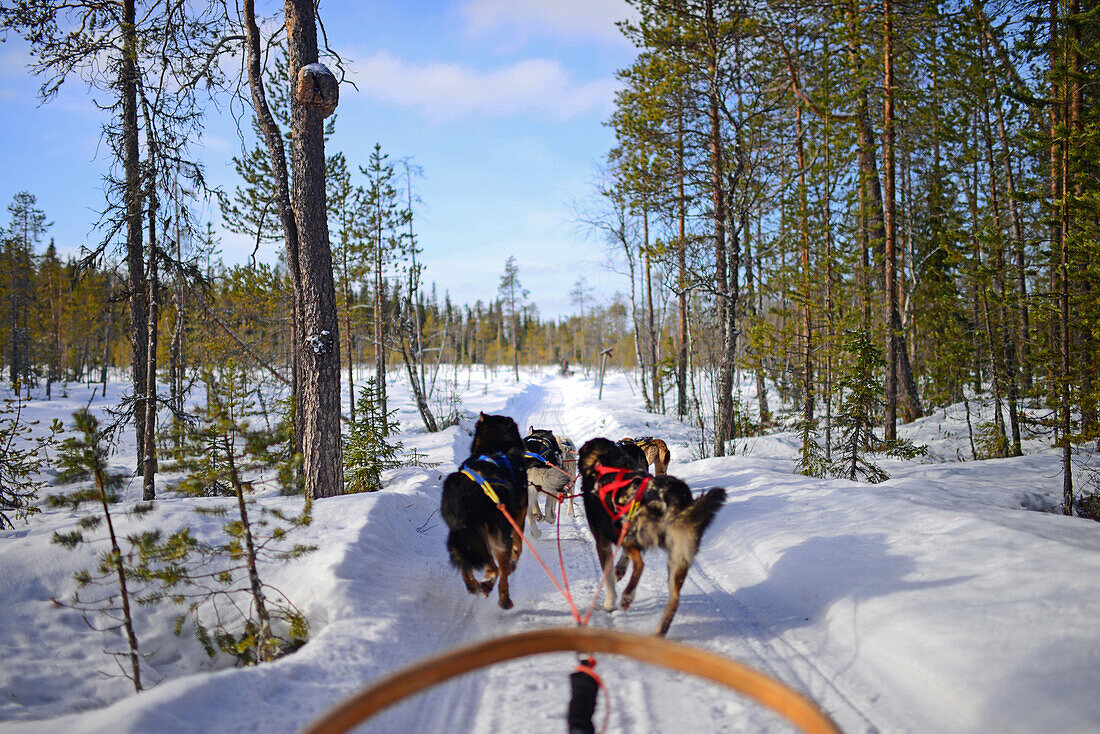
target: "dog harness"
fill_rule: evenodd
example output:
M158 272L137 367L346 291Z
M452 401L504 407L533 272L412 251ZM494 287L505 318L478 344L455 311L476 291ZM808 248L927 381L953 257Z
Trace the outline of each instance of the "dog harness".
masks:
M473 468L470 464L480 461L485 461L493 464L506 473L510 480L515 474L506 455L502 453L497 453L490 455L482 455L470 458L463 462L460 468L461 473L480 486L494 504L500 505L502 502L494 489L494 485L502 491L510 489L510 484L498 479L495 484Z
M527 450L525 453L525 458L534 460L541 464L549 466L558 466L548 457L554 453L558 453L548 440L544 438L536 436L530 436L524 439L524 443ZM534 450L537 447L542 450ZM534 448L531 444L535 444Z
M597 484L605 475L614 474L615 478L597 488L598 498L615 523L632 513L647 488L651 477L647 474L617 467L607 467L598 464L593 467L597 475ZM633 498L627 503L620 505L615 501L615 494L618 490L628 486L640 476L641 478L638 488Z

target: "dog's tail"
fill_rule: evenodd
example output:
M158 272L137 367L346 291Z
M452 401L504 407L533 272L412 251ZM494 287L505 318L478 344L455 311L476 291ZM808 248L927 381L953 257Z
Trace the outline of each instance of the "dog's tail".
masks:
M691 505L683 511L681 518L683 522L694 530L696 538L701 538L702 534L712 522L718 511L727 499L727 494L724 488L712 488L693 501Z
M484 568L491 564L492 559L487 545L478 534L465 527L459 527L449 531L447 545L452 565L459 569L467 568L472 570Z

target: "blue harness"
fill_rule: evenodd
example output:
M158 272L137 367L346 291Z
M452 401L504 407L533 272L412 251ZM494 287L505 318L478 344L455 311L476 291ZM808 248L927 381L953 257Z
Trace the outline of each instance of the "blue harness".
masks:
M510 462L505 454L499 452L491 455L480 455L476 457L471 457L464 461L460 468L460 472L479 485L492 502L498 505L502 503L495 489L511 492L511 481L514 477L514 471ZM499 478L495 480L489 479L472 467L473 462L490 462L507 475L508 482Z

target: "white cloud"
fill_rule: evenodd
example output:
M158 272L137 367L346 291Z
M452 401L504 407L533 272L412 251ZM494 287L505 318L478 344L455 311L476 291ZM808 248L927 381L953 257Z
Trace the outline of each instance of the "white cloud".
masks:
M519 34L546 33L569 37L586 37L615 42L626 42L616 26L616 22L637 14L624 0L471 0L462 8L473 34L482 34L490 30L503 29Z
M567 119L594 109L605 111L610 108L617 83L612 78L583 83L573 79L557 61L542 59L525 60L498 70L480 72L461 65L440 63L415 64L407 62L383 51L353 65L353 78L362 93L384 102L416 108L433 120L444 121L475 113L491 116L505 116L529 114L549 115L557 119Z

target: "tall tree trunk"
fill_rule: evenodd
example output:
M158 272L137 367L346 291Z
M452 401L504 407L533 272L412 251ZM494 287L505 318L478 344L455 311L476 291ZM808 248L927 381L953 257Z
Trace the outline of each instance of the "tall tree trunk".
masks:
M993 278L997 305L996 313L999 324L1000 352L1003 361L1012 443L1009 456L1022 456L1021 438L1018 415L1018 391L1016 379L1015 350L1010 336L1009 315L1006 308L1007 290L1007 269L1004 254L1004 240L1005 234L1001 218L996 166L988 97L983 95L983 132L985 136L987 164L989 171L989 205L995 233ZM982 36L982 46L988 62L988 56L984 36Z
M19 397L19 375L20 353L18 348L19 340L17 294L18 282L17 269L18 255L14 239L9 239L7 246L9 265L9 304L11 339L10 351L11 357L9 373L10 383L16 397Z
M1053 131L1060 145L1060 157L1059 166L1061 199L1058 212L1061 231L1058 246L1058 278L1060 375L1059 386L1060 419L1062 438L1063 490L1063 513L1072 516L1074 499L1072 472L1072 429L1070 395L1071 365L1069 258L1072 218L1070 203L1075 174L1071 169L1070 143L1080 124L1081 104L1080 84L1075 77L1078 67L1078 50L1080 46L1080 27L1075 23L1070 37L1067 23L1066 37L1063 42L1062 79L1060 93L1051 100L1062 107L1061 116L1066 123L1064 133ZM1056 37L1056 0L1052 0L1051 34L1053 41ZM1078 17L1079 9L1077 0L1070 0L1067 12L1070 17Z
M755 260L749 245L751 238L746 236L746 280L750 287L750 293L755 295L755 301L750 300L751 306L758 317L763 313L763 285L762 264L759 245L756 250ZM758 413L761 424L767 424L771 419L771 415L762 354L755 369L755 382ZM762 221L763 217L758 211L756 233L756 240L758 244L762 241Z
M655 316L651 270L651 254L649 246L649 218L648 205L646 205L643 213L646 245L644 253L645 259L645 266L644 270L647 326L649 351L648 358L649 363L652 389L652 411L663 411L663 392L660 379L658 360L658 332L655 322Z
M878 175L875 136L870 117L870 105L866 82L862 81L863 71L862 51L859 46L858 9L854 0L849 0L845 10L848 29L847 49L851 73L859 86L855 119L857 134L862 218L861 227L866 227L865 239L880 266L874 270L879 290L889 299L886 272L886 219L883 188ZM893 352L898 365L894 380L894 411L896 421L898 375L904 392L906 417L918 418L923 415L915 380L911 378L912 372L907 349L899 348L904 336L900 330L900 312L892 326L889 320L889 305L885 309L887 333L893 332ZM884 154L887 147L894 149L893 141L888 147L884 139ZM868 269L867 275L869 288L871 274ZM891 87L890 96L893 107L893 91ZM893 308L897 309L896 293ZM889 72L892 80L893 68ZM893 33L891 18L891 39Z
M1023 391L1028 392L1032 387L1032 375L1030 361L1029 330L1029 310L1027 296L1025 253L1026 243L1019 208L1011 151L1007 137L1003 111L998 98L995 107L997 116L998 132L1005 172L1008 203L1015 258L1016 296L1018 303L1016 334Z
M296 94L291 94L292 154L294 173L294 203L292 208L283 140L266 101L260 64L261 40L255 17L254 0L243 1L248 50L248 77L258 121L267 145L275 181L275 203L283 229L294 297L291 355L295 401L295 436L304 457L302 476L307 497L322 497L343 493L339 398L339 344L324 192L324 155L321 111L298 103ZM291 78L296 80L300 68L317 60L315 20L312 3L301 0L287 0L285 7Z
M724 166L723 161L724 144L719 113L717 50L712 47L708 50L707 69L708 90L707 100L710 189L713 209L713 244L715 256L715 287L720 344L719 371L717 383L715 431L715 456L725 456L726 442L733 437L733 395L735 336L731 328L735 304L731 301L726 236L726 205L723 181ZM714 39L715 25L713 0L707 0L705 9L708 37Z
M343 480L340 396L340 340L327 217L325 182L324 116L318 107L302 103L297 94L291 94L291 158L293 177L293 206L299 240L298 262L301 277L302 327L298 348L305 379L301 381L303 476L307 495L313 499L343 494ZM300 82L300 70L318 60L316 19L312 0L286 0L285 7L290 79Z
M155 232L155 222L157 214L155 193L151 190L149 211L150 221L149 243L150 249L148 272L148 347L145 408L145 431L144 446L145 452L142 458L143 480L143 501L151 501L156 498L155 477L158 468L156 442L157 389L156 384L159 309L158 296L159 281Z
M677 181L677 250L679 322L679 349L677 363L677 414L680 419L686 418L689 409L687 387L688 345L687 279L686 256L686 208L685 187L683 109L678 109L677 149L676 147L677 165L676 173Z
M126 254L129 282L131 360L135 426L137 446L137 471L143 472L146 409L144 399L146 392L148 335L147 330L148 323L142 235L143 210L138 131L137 78L136 54L138 46L135 13L135 0L123 0L123 58L121 67L123 160L125 181L126 229Z
M1061 286L1060 253L1062 248L1062 219L1061 202L1063 194L1062 187L1062 142L1059 136L1059 127L1064 118L1062 97L1063 93L1058 78L1060 62L1057 37L1059 0L1049 0L1049 70L1051 79L1049 125L1051 142L1050 149L1050 177L1051 199L1049 281L1049 291L1052 295L1046 340L1050 354L1059 354L1061 350L1060 305L1058 294ZM1056 386L1062 365L1050 359L1047 366L1048 383ZM1050 396L1057 401L1060 390L1054 387Z
M1003 457L1007 442L1002 413L1002 376L997 357L994 334L995 328L989 304L988 288L983 276L983 258L979 234L981 227L979 216L978 198L981 185L978 168L978 159L974 158L972 180L969 194L969 206L972 220L973 240L972 276L976 297L980 303L982 319L976 319L976 324L984 320L985 326L984 333L986 340L985 345L988 350L990 375L994 401L994 422L999 443L998 456ZM977 148L978 125L976 115L973 124L974 144Z
M797 131L796 144L798 166L799 226L799 255L802 283L800 296L802 300L802 359L803 419L812 425L814 420L815 401L813 379L813 354L810 259L808 209L808 192L806 180L806 161L801 103L796 99L795 104L796 127ZM808 441L811 434L807 431L803 433ZM808 445L803 445L803 451L808 451Z
M351 330L350 317L352 304L349 286L348 267L348 259L347 255L349 244L346 235L341 249L343 261L341 284L344 307L344 319L347 356L347 365L349 385L349 408L351 421L354 425L356 418L354 368L354 353Z
M897 336L901 327L897 304L898 294L896 273L895 162L893 36L893 12L891 0L884 0L883 12L884 82L883 112L884 116L883 140L884 164L884 275L886 290L884 322L886 326L886 362L884 438L887 442L896 440L897 403L898 345Z
M386 331L384 317L384 306L386 298L383 273L381 215L379 214L376 234L376 246L373 271L374 289L374 301L372 310L374 322L374 328L376 384L378 403L384 416L388 412L386 381Z

